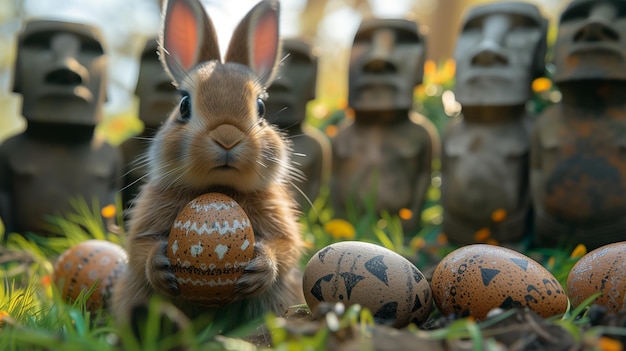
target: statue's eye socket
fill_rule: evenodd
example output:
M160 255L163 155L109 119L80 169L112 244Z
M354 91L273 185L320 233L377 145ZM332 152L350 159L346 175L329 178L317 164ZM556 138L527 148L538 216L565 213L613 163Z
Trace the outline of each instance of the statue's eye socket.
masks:
M179 112L178 121L182 122L186 122L185 123L189 121L191 117L191 103L190 98L188 94L183 94L179 104Z
M264 103L262 99L258 98L257 101L258 118L263 118L265 114L265 107Z

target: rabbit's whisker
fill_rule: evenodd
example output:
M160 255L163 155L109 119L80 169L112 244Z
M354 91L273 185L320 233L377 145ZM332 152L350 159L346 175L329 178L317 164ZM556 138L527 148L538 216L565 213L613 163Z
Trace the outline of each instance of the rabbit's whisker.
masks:
M152 142L150 141L154 140L154 136L134 136L130 139L143 141L147 141Z
M288 107L283 107L283 108L276 112L270 117L266 117L266 120L272 124L278 119L280 114L288 109ZM297 124L296 122L294 125Z
M311 200L305 193L302 189L293 182L292 181L288 181L291 186L302 196L303 196L306 201L310 206L310 208L314 211L317 216L319 216L319 214L312 201Z

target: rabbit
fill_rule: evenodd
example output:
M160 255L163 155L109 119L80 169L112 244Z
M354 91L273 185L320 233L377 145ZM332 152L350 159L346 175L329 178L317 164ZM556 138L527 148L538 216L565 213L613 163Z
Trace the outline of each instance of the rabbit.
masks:
M280 44L278 29L279 15L279 1L262 1L252 8L236 27L222 63L213 22L198 0L169 0L164 6L159 51L161 61L181 94L180 102L158 131L148 150L148 178L130 211L126 245L130 265L115 287L111 313L121 322L128 321L133 307L156 295L169 301L190 317L208 316L229 329L270 312L280 315L291 305L304 303L299 265L304 246L298 222L299 210L289 191L294 169L290 161L290 142L282 133L263 118L267 94L265 88L271 83L279 60ZM166 251L170 228L179 211L191 200L207 192L222 192L237 201L249 217L255 236L255 255L237 282L232 303L217 307L192 304L181 297Z

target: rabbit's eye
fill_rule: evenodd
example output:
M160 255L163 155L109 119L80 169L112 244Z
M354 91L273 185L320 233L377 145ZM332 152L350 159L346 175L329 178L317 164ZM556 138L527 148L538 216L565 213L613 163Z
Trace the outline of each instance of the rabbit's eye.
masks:
M265 114L265 106L263 100L259 98L258 100L257 98L257 106L258 114L259 118L263 118Z
M188 122L191 116L191 112L190 97L187 95L183 95L183 96L180 101L179 106L179 113L178 120L181 122Z

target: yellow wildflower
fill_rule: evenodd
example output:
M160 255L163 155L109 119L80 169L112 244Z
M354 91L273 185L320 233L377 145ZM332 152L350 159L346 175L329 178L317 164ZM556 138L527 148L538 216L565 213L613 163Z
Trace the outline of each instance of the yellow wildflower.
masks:
M408 220L412 218L413 216L413 214L411 210L406 208L403 208L399 210L399 217L404 220Z
M425 94L425 85L423 84L419 84L414 90L414 96L419 99L420 99L424 98Z
M555 257L550 257L548 261L548 268L550 269L554 268L555 262Z
M125 119L121 118L113 118L108 125L108 128L109 132L114 133L122 133L126 131L128 129L129 125Z
M410 245L411 249L416 250L418 250L424 247L425 247L426 243L423 237L416 237L416 238L412 239L410 243Z
M115 216L116 212L116 210L115 205L111 204L110 204L101 209L101 213L102 217L107 218L112 218Z
M488 228L480 228L474 235L474 240L477 242L483 242L489 239L491 235L490 229Z
M341 98L337 103L337 108L340 109L347 109L348 107L348 102L346 98Z
M576 258L584 256L587 252L586 246L583 244L578 244L574 249L571 254L570 257L572 258Z
M491 238L489 239L485 242L485 243L489 245L498 246L499 246L500 243L496 240Z
M599 350L606 351L621 351L623 350L623 346L621 342L615 339L609 337L603 336L598 339L597 346Z
M447 82L454 77L456 68L456 63L453 59L449 59L444 62L442 67L438 70L434 79L433 78L433 83L436 84L441 85Z
M455 76L456 67L456 63L454 59L447 59L444 64L443 70L449 80Z
M41 277L40 282L43 286L47 287L50 286L52 279L50 275L43 275L45 276Z
M535 79L532 83L532 90L536 93L540 93L548 90L552 87L552 83L549 78L543 77L542 77Z
M507 216L507 211L504 209L501 208L499 209L494 210L491 216L492 221L496 223L501 222L505 220Z
M442 232L437 237L437 239L436 239L439 244L444 245L448 243L448 239L446 234Z
M356 234L355 229L351 223L345 220L341 219L334 219L327 222L324 226L325 231L329 233L335 240L348 239L346 240L354 239Z
M5 322L6 321L10 320L10 316L7 311L0 310L0 326L2 326Z
M336 136L337 132L337 127L334 125L329 125L325 128L325 132L328 137L332 138Z
M427 60L424 65L424 76L429 78L437 72L437 66L434 60Z

